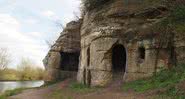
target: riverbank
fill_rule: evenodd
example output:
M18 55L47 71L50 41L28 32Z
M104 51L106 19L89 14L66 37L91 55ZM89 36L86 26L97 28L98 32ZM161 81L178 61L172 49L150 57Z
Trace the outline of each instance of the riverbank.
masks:
M124 96L124 99L136 99L134 98L141 99L150 99L147 97L150 97L150 94L141 93L137 93L133 91L124 91L122 90L120 85L113 84L111 85L116 85L116 87L112 86L104 87L106 88L96 87L90 88L81 84L75 83L74 84L74 80L69 80L69 79L62 82L48 86L36 89L31 89L23 91L22 93L14 96L8 97L8 99L123 99Z
M9 90L8 90L2 93L0 93L0 99L6 99L11 96L19 94L24 90L29 89L27 88L17 88L19 89Z
M22 91L20 94L8 97L9 98L0 98L1 99L179 99L177 98L169 97L167 98L161 97L159 93L164 92L166 92L166 90L161 90L163 89L157 90L155 89L147 91L143 93L141 92L137 92L133 90L130 90L124 91L119 87L111 87L111 86L103 88L89 88L80 84L74 84L74 82L69 80L65 80L65 81L45 87L34 89L30 89Z

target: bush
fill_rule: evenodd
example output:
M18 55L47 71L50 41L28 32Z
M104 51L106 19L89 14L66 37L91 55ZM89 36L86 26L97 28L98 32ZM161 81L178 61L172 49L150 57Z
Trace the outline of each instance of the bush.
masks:
M3 70L0 70L0 76L1 74L0 79L2 81L15 81L19 80L18 73L18 71L14 69L9 69L7 68Z
M17 65L18 69L18 75L21 81L22 80L42 80L44 77L45 72L44 69L40 68L35 66L35 64L33 64L31 60L27 59L22 59L22 60L18 66Z

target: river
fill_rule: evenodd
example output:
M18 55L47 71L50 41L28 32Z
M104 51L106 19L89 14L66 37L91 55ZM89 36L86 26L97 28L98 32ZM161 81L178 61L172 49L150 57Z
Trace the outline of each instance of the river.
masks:
M1 93L7 90L11 90L19 88L33 88L42 86L44 83L44 81L3 81L1 82L0 80L0 93Z

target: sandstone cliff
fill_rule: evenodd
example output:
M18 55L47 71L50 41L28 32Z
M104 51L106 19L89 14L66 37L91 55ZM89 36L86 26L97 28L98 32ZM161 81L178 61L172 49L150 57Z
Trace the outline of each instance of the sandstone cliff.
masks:
M46 68L48 74L46 75L46 79L50 80L52 79L59 78L57 77L61 74L59 73L61 70L60 71L61 67L61 58L64 57L60 54L63 53L80 53L80 32L81 20L77 20L79 21L72 21L67 24L60 36L56 41L56 43L52 46L47 55L43 61L44 64ZM76 67L78 68L78 64Z
M55 78L61 76L59 71L64 70L72 70L72 68L78 67L78 74L77 78L79 82L90 85L95 86L104 86L110 83L113 79L119 73L121 81L130 81L142 78L151 76L162 68L170 68L178 64L185 63L185 37L184 33L185 23L185 8L184 1L179 0L175 1L165 0L164 1L160 0L84 0L84 15L82 19L77 22L70 22L66 27L59 38L56 42L52 47L45 59L44 62L49 74L49 78ZM60 68L64 65L68 67ZM71 62L75 60L75 63Z

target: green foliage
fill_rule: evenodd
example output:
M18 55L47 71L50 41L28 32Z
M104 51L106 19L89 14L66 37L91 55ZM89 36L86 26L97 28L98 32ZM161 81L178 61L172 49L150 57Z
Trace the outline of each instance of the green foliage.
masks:
M9 68L2 70L0 70L0 76L1 74L0 79L2 81L13 81L24 80L22 81L27 80L42 80L44 77L45 72L44 69L37 67L32 63L30 61L26 60L22 60L22 61L19 65L17 70L13 69L7 69Z
M31 61L27 59L23 59L18 66L18 70L19 74L18 72L20 80L42 80L44 76L45 73L43 69L40 68L35 66Z
M173 9L170 17L172 22L175 24L177 24L184 23L185 21L184 17L185 19L185 5L180 5L182 6L177 5L179 6L175 6L175 8Z
M146 8L148 6L155 6L160 5L167 1L168 0L123 0L124 3L122 4L126 4L123 6L126 6L130 4L137 4L143 7L144 8ZM88 11L90 11L96 8L98 8L108 3L109 2L114 1L116 0L82 0L83 10Z
M185 99L185 92L176 87L172 86L172 87L167 88L167 90L163 92L162 92L158 95L153 98L156 99Z
M93 9L101 6L110 1L112 0L82 0L82 3L84 7L84 10L87 11L93 10Z
M6 81L4 80L9 81L15 81L19 80L18 75L18 71L14 69L10 69L6 68L8 69L0 70L0 76L1 74L0 79L2 81Z
M171 19L172 23L175 28L176 31L182 33L184 33L185 31L185 5L180 5L182 6L176 6L174 10L172 11L171 15Z
M157 31L162 32L167 31L167 29L169 26L174 30L181 33L185 32L185 5L177 5L172 8L171 9L170 15L165 19L160 22L160 23L156 25L158 27L154 29Z
M179 83L184 80L185 80L185 65L177 65L179 66L175 67L171 70L163 70L158 73L157 74L157 75L147 79L144 79L138 80L124 84L123 88L124 90L128 90L130 89L134 90L138 92L144 92L148 90L154 89L163 88L171 86L173 86L178 83Z
M9 90L5 91L1 96L0 94L0 99L7 99L7 97L19 94L20 93L24 90L26 89L24 88L17 88L19 89Z

